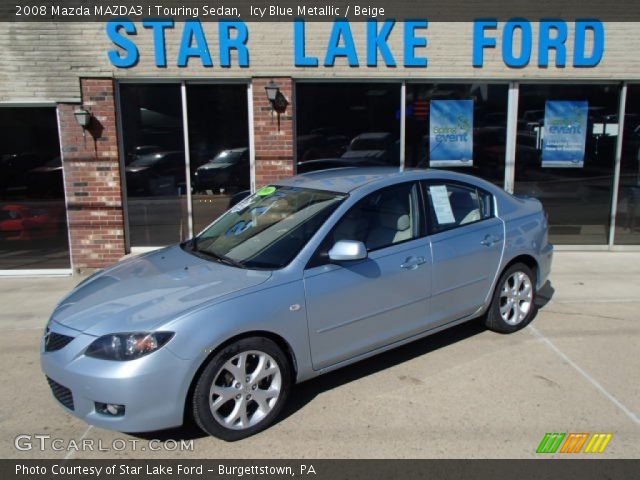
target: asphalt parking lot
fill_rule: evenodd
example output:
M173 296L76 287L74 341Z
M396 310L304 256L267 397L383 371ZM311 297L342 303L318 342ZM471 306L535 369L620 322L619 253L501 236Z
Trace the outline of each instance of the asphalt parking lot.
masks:
M134 436L93 428L65 413L52 396L39 367L38 350L43 329L53 306L81 278L0 279L0 380L0 457L7 458L432 458L532 458L545 432L612 432L613 438L601 458L640 458L640 252L595 253L559 252L555 257L550 289L546 290L547 301L530 327L512 335L499 335L482 329L477 323L466 324L295 387L291 404L283 419L272 428L246 440L230 444L201 435L194 427ZM63 440L63 450L46 449L16 450L13 439L20 434L43 434ZM162 447L175 448L176 443L148 443L150 439L193 441L191 451L149 450ZM94 451L67 450L64 441L94 440Z

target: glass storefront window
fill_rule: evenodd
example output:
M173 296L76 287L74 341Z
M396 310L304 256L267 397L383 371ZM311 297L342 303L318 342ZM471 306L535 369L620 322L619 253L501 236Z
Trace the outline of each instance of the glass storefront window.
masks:
M504 174L506 135L506 121L508 98L508 85L504 84L463 83L441 84L412 84L407 84L406 101L406 131L405 166L410 167L425 168L432 167L449 169L477 176L500 186L504 185ZM454 166L458 162L462 166Z
M515 166L515 193L536 197L542 202L549 216L551 242L558 244L587 245L606 244L608 240L616 139L618 134L616 115L620 88L616 85L564 85L536 84L532 85L520 85L518 117L517 152ZM552 119L552 125L545 125L546 114Z
M187 195L192 195L194 235L226 211L233 195L250 189L248 112L246 85L230 85L208 84L187 86L187 115L189 135L191 192L187 191L183 122L180 84L139 85L135 84L122 84L120 90L129 219L130 242L132 246L160 246L178 242L189 237Z
M247 87L243 84L228 85L187 85L188 120L194 232L196 234L227 210L234 195L250 189L249 127L248 122Z
M185 164L180 85L170 84L142 85L124 84L120 86L120 101L121 109L130 242L131 246L159 246L178 242L188 237Z
M301 83L296 86L297 158L297 172L302 173L329 168L348 166L399 166L400 128L400 83Z
M640 245L640 85L632 84L627 87L626 109L623 139L619 191L617 206L616 225L614 240L616 244L625 245Z
M62 167L56 110L52 107L30 107L26 108L0 107L0 129L3 139L0 143L0 270L51 269L70 268L69 249Z
M187 195L193 195L193 233L198 233L227 209L236 197L250 189L249 132L246 84L186 84L191 167L190 173L191 191L187 192L180 85L174 84L122 84L120 89L131 246L156 246L174 243L188 237ZM560 84L520 84L516 146L514 193L539 197L549 214L551 241L558 244L592 245L607 244L611 201L617 122L618 85ZM445 168L477 176L500 186L504 185L508 100L507 83L410 83L406 85L405 160L406 168ZM301 82L296 85L296 153L297 173L346 166L398 166L400 162L400 82L377 83L335 82ZM637 223L640 218L639 174L640 116L640 85L629 87L616 239L616 243L640 243ZM585 129L581 141L571 132L565 146L558 146L558 118L545 127L546 112L564 108L576 114L563 128ZM575 163L554 164L546 155L559 155L565 147L580 154Z

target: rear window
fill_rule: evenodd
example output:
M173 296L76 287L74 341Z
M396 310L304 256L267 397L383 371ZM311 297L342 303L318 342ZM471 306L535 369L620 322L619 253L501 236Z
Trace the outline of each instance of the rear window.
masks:
M429 216L429 230L432 234L475 223L493 217L493 197L489 193L471 186L442 182L435 182L425 185Z

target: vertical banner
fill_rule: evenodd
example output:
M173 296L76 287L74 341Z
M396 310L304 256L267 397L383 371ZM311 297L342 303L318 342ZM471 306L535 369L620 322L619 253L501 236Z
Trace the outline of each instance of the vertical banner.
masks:
M568 167L581 168L584 164L585 146L587 129L588 101L547 101L545 107L544 128L543 126L542 167Z
M434 167L449 166L473 166L473 122L474 100L432 100L430 107L430 166Z

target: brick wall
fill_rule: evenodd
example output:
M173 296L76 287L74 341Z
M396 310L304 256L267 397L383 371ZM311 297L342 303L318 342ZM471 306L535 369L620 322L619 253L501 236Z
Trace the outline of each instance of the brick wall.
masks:
M293 99L294 83L292 78L288 77L253 78L252 82L253 88L253 98L255 141L256 187L259 188L264 185L292 175L294 171L294 103ZM280 127L278 131L278 118L266 96L265 86L272 80L277 84L281 92L289 102L286 112L280 115Z
M70 234L72 265L77 270L88 268L102 268L114 263L125 254L124 226L115 115L114 82L109 78L88 78L80 80L84 108L91 111L93 119L89 128L83 135L83 129L77 124L74 114L77 104L59 104L60 127Z

